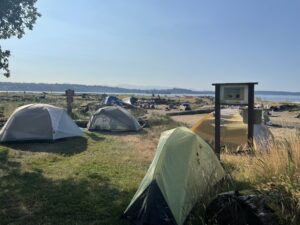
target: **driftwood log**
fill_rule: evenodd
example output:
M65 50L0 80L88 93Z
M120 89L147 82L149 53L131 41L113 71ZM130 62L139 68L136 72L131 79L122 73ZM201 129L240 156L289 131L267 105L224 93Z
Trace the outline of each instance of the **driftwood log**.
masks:
M171 116L184 115L204 114L205 114L209 113L214 112L214 108L209 108L207 109L193 110L178 112L170 112L165 115Z

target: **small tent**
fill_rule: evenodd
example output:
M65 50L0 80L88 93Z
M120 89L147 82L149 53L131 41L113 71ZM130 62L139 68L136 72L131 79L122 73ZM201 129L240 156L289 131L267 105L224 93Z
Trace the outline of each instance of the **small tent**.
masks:
M121 100L126 104L132 105L136 105L138 99L135 97L128 97Z
M229 149L236 149L237 147L246 145L248 140L248 124L244 123L243 118L240 113L238 109L225 109L221 111L221 144ZM196 133L207 142L212 143L215 138L214 133L215 135L215 117L213 112L200 120L197 124L193 126L192 130ZM263 124L254 124L254 138L256 143L262 144L269 140L273 137L272 133L269 131L268 127Z
M38 140L43 140L48 141L77 136L83 136L83 133L80 129L68 115L63 109L51 105L43 104L30 104L28 105L22 106L16 109L10 117L0 132L0 141L3 142L21 141Z
M121 100L115 96L106 96L104 100L102 101L102 105L107 106L114 106L112 105L122 106L123 104L122 100Z
M130 114L130 112L118 106L109 106L98 109L91 118L87 126L88 130L94 130L115 131L138 131L142 128L135 117L134 116Z
M225 175L224 171L214 152L206 142L189 129L182 127L181 127L162 133L155 156L145 176L131 202L125 212L123 216L136 225L182 225L197 202L208 193L209 189L219 182Z

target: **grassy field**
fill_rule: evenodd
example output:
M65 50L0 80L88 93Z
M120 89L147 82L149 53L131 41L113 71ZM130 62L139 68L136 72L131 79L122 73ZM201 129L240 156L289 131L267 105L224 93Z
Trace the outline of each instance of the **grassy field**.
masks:
M114 136L89 133L87 139L80 138L76 139L64 140L54 144L19 144L0 147L0 169L1 173L0 186L0 224L124 224L119 218L134 193L148 166L148 162L136 157L132 148Z
M131 200L151 161L161 132L179 125L168 118L158 116L152 119L153 123L152 127L138 134L131 133L121 134L86 132L86 138L77 138L59 141L55 143L26 143L0 146L0 224L98 224L125 225L129 223L119 218ZM260 193L268 198L284 224L297 225L300 220L299 200L300 196L299 176L300 156L300 139L293 138L286 143L270 145L270 151L253 155L234 155L222 154L222 161L227 171L231 176L230 182L222 187L221 191L234 190L245 190L251 193ZM188 224L200 224L200 213L196 207L191 220Z
M107 224L116 225L127 224L126 221L119 219L132 198L150 163L161 131L178 126L178 124L165 117L155 117L151 119L152 128L137 134L131 133L121 134L86 132L86 138L77 138L59 141L55 143L27 143L8 145L0 145L0 224L101 224Z
M129 203L151 163L161 132L184 124L173 121L170 117L159 115L152 115L149 119L150 127L139 133L104 133L86 132L86 137L63 140L53 143L25 143L5 145L0 145L0 224L23 224L35 225L74 224L79 225L83 224L94 225L98 224L109 225L128 225L128 223L120 218ZM282 130L279 135L284 137L268 144L268 148L251 155L235 155L225 154L221 156L222 162L229 176L228 182L220 189L221 191L236 190L262 194L268 200L283 224L296 225L300 224L300 141L299 132L292 135L286 135L286 130ZM17 106L28 103L38 96L33 95L30 99L21 102L8 100L1 103L5 116L9 115ZM202 208L198 207L194 211L188 225L201 224ZM58 105L64 107L64 96L51 96L45 100L37 101ZM96 96L87 101L78 97L77 107L86 102L96 102Z

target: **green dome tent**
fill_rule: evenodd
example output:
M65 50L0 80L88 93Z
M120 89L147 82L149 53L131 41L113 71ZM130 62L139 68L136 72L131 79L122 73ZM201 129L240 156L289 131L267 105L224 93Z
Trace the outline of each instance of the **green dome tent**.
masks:
M213 151L207 143L197 135L187 128L181 127L162 133L155 156L139 188L125 212L123 216L134 224L139 225L182 225L197 202L203 196L208 193L209 189L211 188L224 177L225 173L221 165Z

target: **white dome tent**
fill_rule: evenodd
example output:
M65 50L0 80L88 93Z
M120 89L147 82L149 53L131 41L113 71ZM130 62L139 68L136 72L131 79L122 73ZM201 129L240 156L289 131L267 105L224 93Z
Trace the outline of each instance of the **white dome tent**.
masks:
M22 106L16 109L10 117L0 132L0 142L28 141L42 140L47 141L51 141L64 138L79 136L83 136L83 132L81 130L68 115L65 111L61 108L46 104L30 104L28 105Z
M90 120L87 126L88 130L92 130L115 131L138 131L142 129L141 125L138 123L137 119L126 110L121 107L117 106L108 106L99 109L96 111Z

